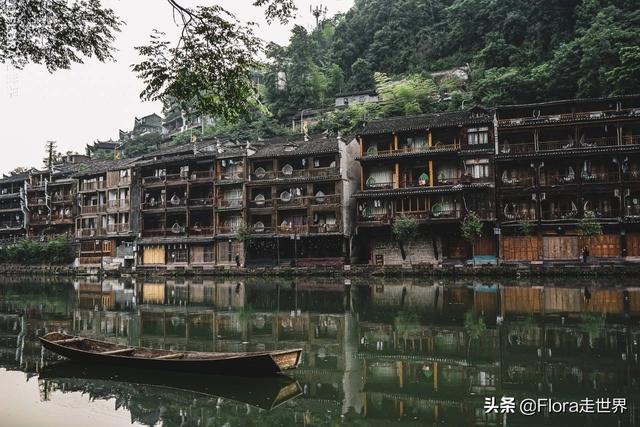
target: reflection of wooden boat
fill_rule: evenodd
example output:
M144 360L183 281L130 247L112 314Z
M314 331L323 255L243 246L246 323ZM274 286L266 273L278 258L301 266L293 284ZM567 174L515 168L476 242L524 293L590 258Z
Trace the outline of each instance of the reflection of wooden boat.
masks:
M102 393L109 397L127 392L131 386L139 390L141 386L164 390L155 392L146 391L142 394L164 395L165 400L169 397L175 397L174 393L194 393L208 397L217 397L254 406L261 409L270 410L300 395L302 391L298 381L284 375L256 378L220 376L180 372L172 372L142 369L115 367L94 364L62 362L47 366L40 370L39 379L61 386L67 391L76 391Z
M229 353L182 352L133 347L53 332L39 338L43 346L48 350L75 361L111 364L128 367L225 375L254 376L264 376L280 373L285 370L296 368L300 362L302 349L298 349L267 352Z

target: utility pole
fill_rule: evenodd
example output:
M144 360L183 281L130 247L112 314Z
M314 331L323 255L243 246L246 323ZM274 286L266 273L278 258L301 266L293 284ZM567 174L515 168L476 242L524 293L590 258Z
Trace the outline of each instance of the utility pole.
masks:
M321 20L321 17L323 21L328 11L328 8L324 5L320 4L315 6L310 5L310 10L311 14L315 17L316 21L316 28L318 27Z
M46 149L47 157L45 160L48 168L51 171L53 167L54 157L55 157L56 141L47 141L46 145Z

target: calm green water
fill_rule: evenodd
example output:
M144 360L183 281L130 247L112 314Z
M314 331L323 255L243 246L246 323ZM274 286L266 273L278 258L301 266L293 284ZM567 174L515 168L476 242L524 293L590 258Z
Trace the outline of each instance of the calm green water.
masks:
M539 282L452 280L325 281L312 279L288 280L114 281L41 282L0 279L0 426L239 426L436 425L459 426L629 426L640 425L638 412L639 388L640 288L621 280ZM67 364L41 348L36 337L55 330L144 347L205 351L252 351L304 347L303 365L287 378L254 380L196 375L179 375ZM485 397L549 398L559 402L578 402L583 399L626 398L626 410L621 413L554 414L547 410L535 415L485 413Z

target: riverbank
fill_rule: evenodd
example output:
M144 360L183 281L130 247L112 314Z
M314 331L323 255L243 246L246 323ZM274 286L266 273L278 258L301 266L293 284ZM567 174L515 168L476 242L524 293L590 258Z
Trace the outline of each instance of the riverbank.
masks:
M0 264L0 275L36 275L64 277L79 277L101 275L112 277L132 276L141 277L193 277L204 276L291 277L338 277L351 278L374 277L441 277L464 276L509 277L562 277L599 276L631 276L640 275L640 263L622 263L620 264L568 264L528 265L506 264L500 265L470 266L453 265L443 266L419 265L402 267L359 265L340 267L259 267L241 268L226 266L198 269L169 269L159 268L102 270L98 268L77 268L70 266L38 265Z

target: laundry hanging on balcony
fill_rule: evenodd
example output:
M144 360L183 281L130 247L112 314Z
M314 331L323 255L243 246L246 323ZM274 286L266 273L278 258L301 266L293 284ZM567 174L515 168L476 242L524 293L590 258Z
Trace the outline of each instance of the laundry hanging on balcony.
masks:
M254 231L259 232L263 232L265 228L265 226L263 222L259 221L255 223L253 227Z
M266 200L265 201L265 196L262 194L258 194L254 199L256 205L261 206L265 204Z
M420 186L424 186L428 184L427 183L429 179L429 175L426 173L422 173L419 177L418 181L418 185Z

